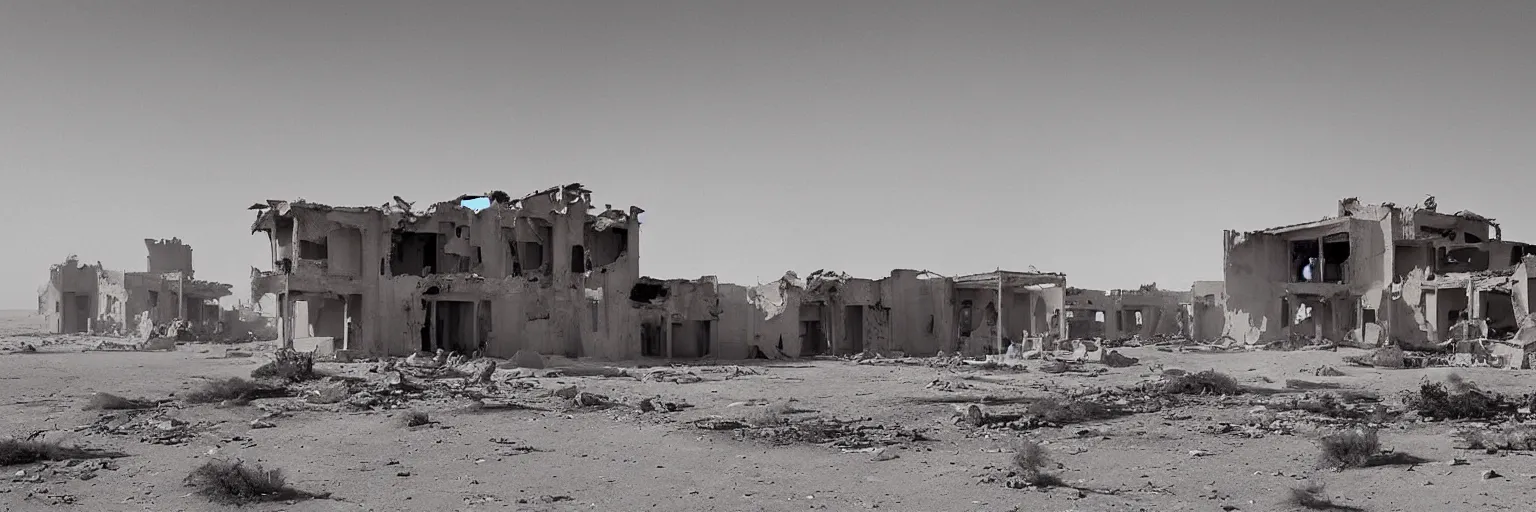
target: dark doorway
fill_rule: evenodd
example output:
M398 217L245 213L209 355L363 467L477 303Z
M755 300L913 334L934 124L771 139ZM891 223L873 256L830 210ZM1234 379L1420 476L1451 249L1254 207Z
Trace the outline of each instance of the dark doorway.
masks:
M421 307L425 314L419 333L420 337L420 350L426 352L430 352L434 350L432 342L431 327L433 320L432 302L421 300Z
M90 296L72 293L63 293L61 299L61 306L60 330L64 333L86 332L89 328L90 310Z
M845 330L845 335L847 342L847 353L854 354L863 352L864 348L864 306L846 306L844 318Z
M581 245L574 245L571 247L570 260L571 273L582 273L587 271L586 258L586 253L585 248Z
M820 320L814 321L800 321L800 339L801 343L800 354L801 357L807 357L821 354L821 349L824 344L825 336Z
M710 328L711 321L690 320L672 323L672 358L697 358L704 357L710 354L711 337Z
M450 352L469 354L478 349L478 344L474 327L474 302L462 301L441 301L435 301L436 309L433 321L438 347Z
M641 323L641 336L642 349L641 353L642 357L665 357L665 345L666 335L663 325L654 323Z
M480 301L476 312L478 329L477 336L477 348L484 353L488 352L488 348L491 337L494 331L492 321L492 301Z

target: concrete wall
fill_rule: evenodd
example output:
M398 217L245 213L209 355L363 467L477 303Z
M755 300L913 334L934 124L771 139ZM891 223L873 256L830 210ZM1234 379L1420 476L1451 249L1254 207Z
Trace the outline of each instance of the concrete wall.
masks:
M1191 335L1194 339L1202 341L1210 341L1218 339L1226 335L1226 300L1225 283L1218 281L1197 281L1192 284L1191 295L1194 302Z

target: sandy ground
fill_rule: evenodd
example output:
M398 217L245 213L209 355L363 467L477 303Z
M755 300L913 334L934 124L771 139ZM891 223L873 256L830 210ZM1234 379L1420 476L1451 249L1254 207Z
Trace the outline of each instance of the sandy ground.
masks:
M1337 504L1382 511L1530 510L1536 491L1536 461L1528 452L1487 453L1453 448L1452 423L1398 422L1382 430L1383 446L1435 461L1466 459L1466 465L1438 463L1334 471L1314 469L1322 427L1253 439L1215 433L1209 429L1221 422L1241 423L1250 413L1250 398L1196 400L1189 405L1105 421L1024 431L974 428L954 421L955 405L918 402L915 398L963 395L1044 396L1067 390L1128 385L1155 378L1157 367L1222 371L1249 385L1278 388L1285 379L1339 382L1348 387L1378 391L1394 405L1401 390L1416 389L1421 379L1442 379L1453 370L1381 370L1346 366L1340 359L1356 350L1179 355L1145 348L1124 350L1141 364L1093 375L868 365L826 360L753 364L759 374L728 379L704 372L705 381L682 384L595 377L519 379L549 390L573 386L631 404L649 396L696 406L673 413L641 413L627 406L593 411L469 411L452 400L415 404L439 424L405 429L396 422L397 411L298 410L271 420L277 427L252 429L249 422L264 415L260 407L179 406L171 416L210 428L181 445L152 444L135 437L75 430L106 413L81 409L91 392L104 391L133 398L163 399L184 394L206 379L249 375L270 345L182 345L175 353L80 352L90 339L37 335L41 322L26 313L0 313L0 350L32 342L39 354L0 353L0 422L6 432L25 436L42 430L49 439L129 454L87 481L74 477L61 462L0 468L0 510L220 510L182 483L190 469L211 457L234 458L283 469L292 487L331 498L250 505L243 510L503 510L704 511L871 510L916 511L1155 511L1284 510L1288 490L1310 480L1323 482ZM742 418L754 408L732 402L791 399L807 413L921 430L932 440L889 448L892 459L809 444L773 446L695 427L690 420L711 416ZM1013 489L980 478L1009 464L1011 441L1022 437L1045 442L1063 480L1078 487L1119 493ZM1536 389L1536 372L1460 368L1455 372L1489 390L1524 393ZM365 375L368 364L320 364L325 371ZM1344 377L1313 377L1310 370L1327 364L1345 371ZM938 378L973 388L946 392L926 387ZM225 358L227 349L255 352L256 358ZM1491 468L1507 477L1484 481L1480 473ZM507 450L508 442L537 449L526 453Z

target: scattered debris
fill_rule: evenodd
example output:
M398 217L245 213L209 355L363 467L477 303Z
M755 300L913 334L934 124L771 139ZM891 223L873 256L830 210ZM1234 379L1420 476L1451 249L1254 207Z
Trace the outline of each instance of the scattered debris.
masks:
M1325 366L1318 368L1313 372L1315 376L1328 376L1326 377L1344 376L1345 374L1341 371L1331 366Z
M288 382L301 382L315 379L321 377L314 371L314 354L309 352L301 352L291 349L281 349L274 353L274 360L260 366L251 372L251 377L258 379L278 379Z
M1462 431L1458 435L1465 445L1461 448L1472 449L1522 451L1536 451L1536 425L1515 425L1497 429L1483 429Z
M87 403L83 408L85 410L121 410L154 408L156 405L153 401L143 400L129 399L108 393L102 392L98 392L92 394Z

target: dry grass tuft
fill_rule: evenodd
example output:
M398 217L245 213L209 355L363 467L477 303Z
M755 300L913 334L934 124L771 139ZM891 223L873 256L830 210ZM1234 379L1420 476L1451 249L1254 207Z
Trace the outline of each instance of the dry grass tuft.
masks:
M212 501L219 503L238 505L262 502L306 498L310 496L305 493L288 488L280 470L274 469L265 469L256 464L247 465L239 461L211 460L196 468L186 479L187 484L195 488L195 492Z
M1246 390L1234 379L1228 375L1211 370L1206 370L1198 373L1178 375L1169 378L1163 387L1162 392L1166 394L1215 395L1233 395L1240 394Z
M285 391L279 388L275 388L237 377L224 380L215 380L207 382L197 389L190 392L185 396L185 400L190 403L215 403L230 400L238 401L259 398L275 397L284 395Z
M0 466L6 466L35 463L45 461L58 461L76 459L114 458L126 455L119 453L98 451L75 447L67 447L55 442L48 442L14 439L0 440Z
M1321 452L1319 458L1319 467L1346 468L1352 468L1363 467L1369 464L1380 451L1380 442L1375 429L1358 429L1340 432L1323 437L1320 441Z
M1062 485L1062 481L1056 476L1046 472L1051 462L1050 458L1044 447L1037 442L1029 440L1021 440L1015 444L1012 462L1022 480L1031 485L1039 487L1048 487Z
M155 403L144 400L139 400L129 399L108 393L100 392L92 394L83 408L85 410L123 410L155 408Z
M1050 397L1033 402L1027 409L1027 413L1044 421L1060 425L1076 423L1108 418L1114 416L1114 412L1108 408L1098 403L1076 400L1066 400L1054 397Z
M1324 484L1316 482L1312 482L1301 488L1292 488L1285 502L1292 507L1313 510L1356 511L1363 510L1356 507L1347 506L1335 504L1326 496Z

